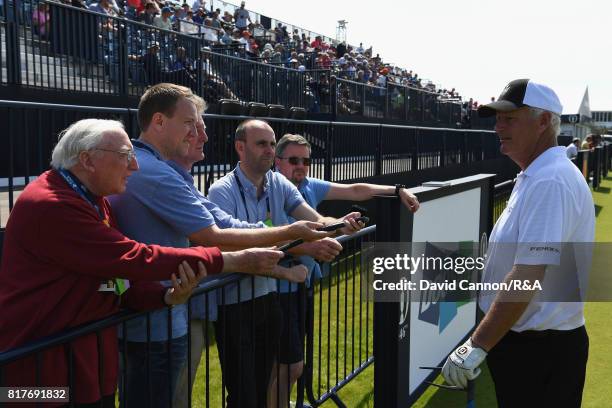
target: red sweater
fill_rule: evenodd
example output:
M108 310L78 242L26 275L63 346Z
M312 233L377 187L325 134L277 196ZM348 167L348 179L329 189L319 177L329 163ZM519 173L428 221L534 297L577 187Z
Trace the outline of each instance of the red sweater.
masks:
M118 311L120 306L141 310L163 308L163 288L153 281L167 280L177 270L180 262L185 259L197 271L197 261L204 262L209 275L219 273L224 265L219 248L172 248L142 244L127 238L119 232L106 199L99 199L97 203L110 222L110 228L102 222L96 210L67 184L56 171L48 171L26 187L15 204L6 227L0 277L0 353L38 339L56 334L70 328L107 317ZM76 403L94 402L105 395L113 394L117 385L118 359L116 328L112 327L100 333L100 356L95 333L72 341L74 386L71 392ZM33 357L18 361L1 368L4 381L0 386L68 386L68 369L66 349L60 346L41 353L42 370L39 374L40 382L36 384L35 361ZM130 278L132 287L119 298L113 293L97 291L101 282L113 278Z

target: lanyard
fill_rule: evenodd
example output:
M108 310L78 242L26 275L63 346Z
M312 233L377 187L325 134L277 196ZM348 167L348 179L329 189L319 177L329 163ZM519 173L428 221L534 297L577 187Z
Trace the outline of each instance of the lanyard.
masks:
M87 202L92 205L100 217L101 221L108 227L110 227L109 219L105 217L100 208L95 202L95 201L87 189L70 171L63 169L58 169L59 173L69 186ZM118 278L114 279L110 279L102 283L97 291L108 292L113 292L119 295L123 294L130 286L128 280Z
M246 222L251 222L247 204L245 196L244 188L241 181L240 180L237 173L234 170L234 175L238 186L241 197L245 210L247 218ZM271 224L271 212L270 207L269 196L266 196L266 201L267 211L265 223L266 223L269 219ZM257 220L254 221L257 222Z
M108 227L108 221L102 212L100 208L95 202L93 198L87 189L72 173L67 170L63 169L58 169L59 174L60 174L70 187L86 201L91 205L92 205L100 217L101 221L103 221Z
M159 158L158 153L152 148L146 144L139 140L131 140L133 146L141 148L146 150L152 154L159 160Z

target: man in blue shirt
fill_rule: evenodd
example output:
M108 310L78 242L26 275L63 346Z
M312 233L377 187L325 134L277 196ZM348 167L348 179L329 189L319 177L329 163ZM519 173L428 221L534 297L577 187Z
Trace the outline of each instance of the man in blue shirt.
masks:
M271 293L276 291L277 283L275 279L256 277L250 287L251 280L242 280L243 285L228 288L221 294L215 331L224 379L228 389L227 407L266 407L273 365L275 361L279 338L281 312L275 296ZM240 161L234 170L214 183L209 190L209 199L235 217L251 222L266 221L278 226L288 223L288 213L292 218L333 224L337 219L322 216L306 203L297 189L283 176L270 170L274 160L275 133L266 122L259 120L247 120L239 125L236 131L235 145ZM362 224L355 221L360 213L351 213L343 218L346 225L342 232L353 233L361 228Z
M167 162L183 179L193 194L211 214L217 227L221 229L217 234L231 233L233 228L267 228L263 221L252 223L234 218L209 200L197 189L190 171L195 163L204 160L203 146L208 140L203 115L206 108L206 102L199 97L193 96L198 111L197 136L190 141L190 146L186 156L174 155L169 157L170 161ZM190 356L191 364L189 388L192 389L203 349L206 343L206 320L213 321L217 320L217 299L215 290L191 299L191 319L190 323L191 331L191 337ZM330 238L325 238L320 240L305 243L290 251L297 254L309 254L327 262L336 257L342 248L338 242ZM188 392L186 388L178 388L174 406L182 406L186 404ZM180 387L186 387L188 380L181 378ZM187 377L186 366L180 376ZM257 240L252 240L253 245L257 245ZM265 231L279 229L275 227Z
M416 197L404 186L388 186L364 183L346 184L335 183L307 176L310 167L311 145L303 136L291 134L286 134L277 142L275 164L276 170L282 174L296 186L308 204L315 209L323 200L339 200L362 201L370 199L375 195L398 195L406 207L413 212L418 211L419 203ZM289 377L291 387L303 373L303 357L300 351L303 350L303 335L300 330L298 313L301 309L295 293L288 294L296 291L297 285L284 285L281 289L280 300L282 304L289 304L286 308L295 312L283 329L282 337L291 337L298 347L292 347L284 358L281 352L279 375L279 398L282 402L287 400L286 392L288 388L286 381ZM309 272L308 284L310 280L322 277L319 264L309 256L302 256L299 261L308 268Z
M110 198L121 231L129 237L146 243L177 247L187 247L192 242L198 245L224 247L228 249L240 249L245 247L272 245L278 242L301 237L313 239L326 235L310 229L321 224L295 224L291 226L258 230L225 230L220 234L213 216L176 171L165 162L170 157L183 156L187 154L191 142L197 134L196 125L198 121L197 99L188 88L172 84L159 84L150 88L142 97L139 105L138 118L141 131L140 139L133 142L134 148L141 170L130 178L125 193ZM147 391L145 379L141 372L147 367L147 352L150 356L151 382L159 397L155 399L162 406L168 405L170 396L163 394L170 390L173 394L178 376L187 358L187 338L188 326L186 305L151 313L150 326L144 318L128 322L122 335L127 337L127 400L136 405ZM272 276L299 281L307 274L296 267L290 269L277 267L270 272ZM265 254L254 251L254 262L261 262ZM167 345L169 332L172 340L169 354ZM167 324L171 316L171 328Z

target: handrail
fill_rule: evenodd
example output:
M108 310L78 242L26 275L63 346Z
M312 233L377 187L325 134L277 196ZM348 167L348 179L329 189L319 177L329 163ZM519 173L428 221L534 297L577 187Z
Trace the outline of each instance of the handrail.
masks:
M384 87L380 87L361 82L340 78L336 77L336 81L346 82L349 83L357 85L361 85L364 86L381 90L386 90L386 88Z
M263 63L244 58L237 57L223 54L217 53L213 51L205 50L200 51L205 54L210 54L221 57L226 58L232 59L249 64L253 64L262 66L267 68L271 67L271 64ZM296 72L301 72L299 70L287 67L273 67L276 68L285 69L289 71Z
M10 350L0 353L0 366L30 354L42 351L48 348L68 342L82 336L117 325L128 320L145 315L150 312L139 312L127 310L123 310L106 318L71 328L60 333L48 336L42 338ZM237 273L233 273L208 279L193 291L192 297L206 292L221 288L228 284L237 282L242 279L247 279L251 276Z
M343 121L332 121L306 120L286 118L262 117L268 122L291 123L323 125L379 127L385 128L404 129L435 131L441 131L461 133L485 133L494 134L495 131L479 129L463 129L436 127L432 127L409 125L399 125L376 123L370 123ZM58 104L18 101L4 100L0 100L0 107L13 107L16 105L19 107L75 109L96 112L104 111L106 112L129 113L137 113L137 109L133 108L120 108L98 107L79 105ZM218 119L245 120L253 118L255 116L236 115L210 114L206 113L205 118Z

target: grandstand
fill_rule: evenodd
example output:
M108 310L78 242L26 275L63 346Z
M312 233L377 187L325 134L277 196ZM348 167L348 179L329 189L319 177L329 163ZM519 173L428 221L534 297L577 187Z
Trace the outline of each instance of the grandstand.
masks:
M106 0L100 2L27 0L18 2L6 2L3 7L1 68L2 99L10 99L88 105L94 96L98 105L127 108L135 107L137 99L149 85L160 82L172 82L188 86L211 104L211 113L256 114L260 116L295 117L292 112L304 110L308 118L359 121L383 121L389 123L449 127L489 127L491 123L472 123L473 102L463 102L455 90L437 89L430 83L426 84L412 71L387 64L370 50L339 43L328 37L252 12L246 26L239 27L233 16L238 7L224 2L212 2L208 8L175 7L170 2L161 14L162 3L144 2L145 6ZM265 112L250 104L264 104L269 112Z

